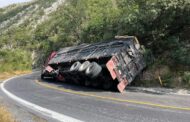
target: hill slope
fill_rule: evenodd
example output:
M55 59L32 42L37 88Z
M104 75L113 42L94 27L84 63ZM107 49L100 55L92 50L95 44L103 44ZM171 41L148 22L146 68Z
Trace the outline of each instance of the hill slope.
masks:
M0 54L1 56L0 61L0 65L1 63L2 67L0 70L1 71L20 69L30 68L32 64L32 61L34 61L36 57L35 51L36 51L38 47L37 48L38 43L34 43L32 38L33 38L35 30L38 26L44 22L49 20L50 16L51 13L57 10L58 7L64 3L64 1L62 0L35 0L33 1L28 3L14 4L7 7L3 8L0 9Z

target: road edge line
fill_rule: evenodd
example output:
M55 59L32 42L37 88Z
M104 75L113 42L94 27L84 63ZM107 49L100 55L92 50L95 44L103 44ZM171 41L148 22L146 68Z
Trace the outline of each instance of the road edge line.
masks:
M19 77L27 76L28 75L32 75L30 74L26 74L24 75L16 76L3 81L1 84L1 90L8 96L17 102L26 107L40 113L45 116L49 117L62 122L83 122L80 120L76 119L69 116L64 115L60 113L50 110L46 108L40 107L42 106L37 105L25 100L18 97L7 90L5 88L5 84L9 81Z

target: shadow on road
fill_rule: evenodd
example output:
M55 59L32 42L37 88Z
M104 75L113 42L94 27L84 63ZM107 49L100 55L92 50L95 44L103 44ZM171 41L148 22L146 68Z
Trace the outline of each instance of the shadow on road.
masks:
M59 81L51 79L41 80L39 77L38 80L40 80L42 82L47 83L51 85L55 85L59 88L62 88L76 91L89 92L106 92L106 90L103 90L101 87L95 88L91 86L84 86L80 84L76 84L71 82L65 81L66 82L60 81ZM111 90L108 91L115 92L117 91Z
M65 89L77 91L88 92L108 92L117 93L121 94L114 89L108 90L104 90L103 88L99 87L95 88L91 86L85 86L80 84L76 84L72 82L66 82L54 80L50 78L51 79L41 80L40 78L36 78L42 82L50 84L50 85L54 85L59 88L63 88ZM164 92L160 92L148 90L136 89L138 88L128 86L126 89L126 92L141 93L143 93L155 95L163 95L168 94ZM31 76L30 78L32 79Z

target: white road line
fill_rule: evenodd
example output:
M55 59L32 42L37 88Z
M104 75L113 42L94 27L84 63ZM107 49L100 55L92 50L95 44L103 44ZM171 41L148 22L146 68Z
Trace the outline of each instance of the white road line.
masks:
M46 116L57 120L63 122L81 122L83 121L67 116L60 113L58 113L54 111L50 110L46 108L40 107L42 106L37 105L25 100L18 97L13 94L7 90L6 90L4 86L5 86L5 83L9 81L18 77L22 77L20 76L17 76L6 80L1 84L1 88L3 92L11 98L13 99L24 106L37 112L40 112L41 114ZM27 75L23 75L21 76L26 76Z

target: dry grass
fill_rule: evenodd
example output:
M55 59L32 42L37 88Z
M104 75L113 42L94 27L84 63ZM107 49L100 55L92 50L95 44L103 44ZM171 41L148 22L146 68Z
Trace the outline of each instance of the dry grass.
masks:
M0 103L0 122L18 122L13 117L10 112L6 109L6 107L1 104L3 103ZM31 73L31 71L16 71L12 72L6 72L0 73L0 82L11 77L18 75ZM47 122L46 120L34 115L33 116L33 121L40 122Z
M16 75L24 74L31 73L31 71L16 71L12 72L6 72L0 73L0 79L1 81L7 79Z
M35 115L33 115L32 120L35 122L46 122L48 121Z
M16 122L16 120L12 117L10 113L4 106L0 105L0 122Z
M0 102L0 122L16 122L16 121L12 116L10 112L5 108L7 107L4 107ZM7 79L16 75L25 74L32 72L30 71L15 71L13 72L6 72L0 73L0 81Z

